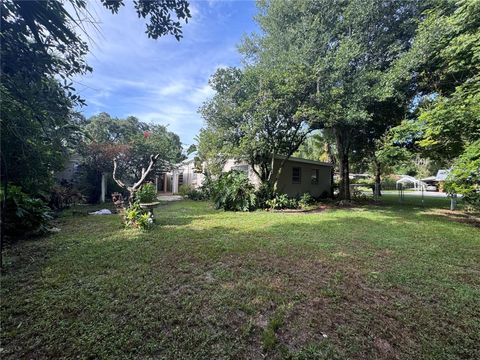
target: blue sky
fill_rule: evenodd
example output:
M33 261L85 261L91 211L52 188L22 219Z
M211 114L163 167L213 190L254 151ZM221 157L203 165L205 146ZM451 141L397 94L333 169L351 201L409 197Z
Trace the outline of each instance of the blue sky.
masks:
M192 17L183 28L184 37L179 43L172 37L164 37L157 40L149 39L145 33L145 22L136 16L132 4L127 0L127 5L114 15L97 5L91 9L99 22L99 31L88 31L94 42L90 44L90 53L87 57L88 64L94 68L93 73L77 78L75 84L78 91L88 104L80 110L88 117L101 112L107 112L113 116L122 117L133 115L144 121L167 125L170 130L178 134L185 145L190 145L204 122L197 111L200 105L214 93L208 85L208 80L218 67L239 66L242 58L237 51L237 47L243 36L257 30L253 17L257 11L253 1L190 1Z

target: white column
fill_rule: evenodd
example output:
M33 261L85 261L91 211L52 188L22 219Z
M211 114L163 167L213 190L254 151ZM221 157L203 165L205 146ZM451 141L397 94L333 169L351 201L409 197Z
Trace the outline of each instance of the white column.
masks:
M172 193L177 193L178 191L178 175L176 170L173 170L172 183Z
M104 172L102 172L101 177L101 194L100 201L101 203L105 203L106 187L107 187L106 178L106 173Z

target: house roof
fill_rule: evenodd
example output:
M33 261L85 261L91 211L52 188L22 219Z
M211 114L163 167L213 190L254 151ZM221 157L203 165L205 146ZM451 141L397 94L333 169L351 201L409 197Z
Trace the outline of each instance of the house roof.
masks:
M320 166L333 167L333 164L324 162L306 159L294 157L291 157L287 160L289 161L308 164ZM180 163L175 165L175 169L176 167L177 169L190 164L194 162L194 158L190 158L185 160ZM278 155L277 154L276 159L285 159L285 157L283 156Z
M450 171L449 169L444 169L442 170L438 170L436 177L436 181L445 181Z
M333 164L324 162L306 159L294 157L290 157L288 160L288 161L304 163L316 165L321 166L333 167ZM278 156L275 157L278 159L285 159L285 157L283 156L278 155Z

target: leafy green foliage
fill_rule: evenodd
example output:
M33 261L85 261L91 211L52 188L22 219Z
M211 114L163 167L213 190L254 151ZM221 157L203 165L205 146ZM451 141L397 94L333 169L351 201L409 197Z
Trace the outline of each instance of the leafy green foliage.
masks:
M467 146L480 138L480 2L476 0L457 1L441 1L425 13L425 19L421 22L411 49L398 62L394 72L403 74L403 78L412 81L415 89L414 100L419 105L414 118L403 122L399 127L394 129L394 141L430 158L450 161L461 155Z
M156 189L154 184L150 183L144 183L135 194L135 199L141 203L151 203L157 200L156 196L157 194Z
M33 198L24 192L19 186L9 185L7 195L5 199L5 222L4 231L6 236L16 237L28 235L39 235L46 234L49 230L52 217L51 209L47 206L45 202L37 198Z
M154 223L154 220L148 212L140 207L139 202L135 202L125 210L124 218L125 226L127 228L137 228L143 230L147 230L151 229Z
M200 200L207 200L211 197L209 195L210 191L206 191L206 186L202 186L200 189L196 189L191 185L186 184L182 184L179 188L178 192L182 197L197 201Z
M480 140L471 144L459 158L455 162L445 184L445 189L450 193L462 194L465 202L473 208L480 211Z
M66 158L81 139L80 130L83 120L74 110L75 106L86 104L75 91L72 80L75 76L93 71L84 60L89 48L76 30L86 32L84 22L94 24L85 0L51 1L36 0L26 1L5 0L0 2L1 23L0 27L1 47L0 60L2 79L0 90L2 100L1 113L1 176L4 183L13 182L22 186L23 190L36 195L41 191L47 192L52 183L52 174L62 169ZM187 0L158 0L152 1L140 0L134 2L133 6L139 17L147 20L147 35L154 38L170 33L178 39L182 36L180 19L187 20L190 16ZM125 1L102 1L103 6L115 13L124 5Z
M315 199L310 193L306 192L307 193L304 193L299 197L298 202L299 207L304 209L310 206L311 205L315 204L316 200Z
M212 191L212 198L215 208L219 209L223 209L226 211L250 211L255 209L256 205L256 199L255 190L245 173L238 171L231 171L221 174L219 178L213 182Z
M289 198L288 195L284 194L277 194L271 199L266 201L266 203L267 207L274 210L287 209L294 209L298 208L299 204L297 199L295 198Z
M128 182L133 183L141 177L141 170L150 160L150 155L159 153L159 157L148 180L154 180L154 176L171 169L172 165L181 161L186 157L182 153L182 146L178 135L167 130L165 126L144 123L132 116L125 119L113 118L108 113L101 113L86 120L83 126L86 136L79 147L79 151L84 159L84 166L83 173L88 180L82 186L88 190L90 202L98 201L98 191L94 191L100 186L100 174L112 172L114 158L119 159L118 164L117 175ZM119 190L116 183L108 188ZM95 185L90 187L88 181Z
M256 193L257 203L257 207L263 209L269 208L268 207L267 202L275 197L275 193L274 189L272 185L268 183L262 183L259 187Z
M252 67L242 70L236 68L220 69L211 77L210 84L216 92L215 96L203 105L200 111L206 123L199 136L199 154L207 163L211 172L219 174L224 161L229 158L233 158L246 161L262 182L269 182L273 187L276 183L280 172L286 160L282 160L279 166L273 168L273 163L277 156L290 157L299 147L310 131L311 117L300 109L301 98L306 97L305 74L301 66L292 66L287 69L280 69Z
M193 186L192 186L188 184L182 184L180 187L179 185L178 194L185 198L193 191Z

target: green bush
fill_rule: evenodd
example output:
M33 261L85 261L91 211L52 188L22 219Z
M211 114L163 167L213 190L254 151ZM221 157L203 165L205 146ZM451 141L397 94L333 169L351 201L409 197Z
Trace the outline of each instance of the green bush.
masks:
M135 202L129 207L125 210L124 218L125 222L125 228L138 228L144 230L148 230L153 226L154 222L153 218L146 210L141 208L138 202Z
M310 193L306 192L307 193L302 194L299 199L298 202L298 206L303 209L307 208L307 207L316 203L315 199L313 197Z
M445 183L445 190L451 194L462 194L466 205L473 210L480 210L480 139L468 146L463 154L456 160L452 169Z
M255 190L245 173L237 171L231 171L226 173L221 174L217 181L213 181L211 188L211 194L214 204L217 209L223 209L227 211L250 211L255 209L256 205L256 201Z
M16 237L28 235L41 235L47 233L51 227L50 222L52 218L52 213L50 208L41 200L30 196L22 191L21 187L13 185L9 185L7 189L5 218L5 233L7 236Z
M267 201L271 200L275 197L275 193L271 184L267 183L262 183L256 193L257 201L257 205L258 207L263 209L268 208Z
M208 196L202 191L201 190L191 189L193 190L187 195L189 199L196 201L203 200L208 200Z
M271 199L266 201L266 204L268 208L276 210L285 209L294 209L298 208L299 204L297 199L293 198L289 198L286 194L277 194Z
M213 194L216 181L212 179L212 177L208 174L206 174L201 186L198 191L200 192L202 199L207 200L212 199L212 194Z
M151 203L156 201L157 200L156 196L157 194L156 190L155 185L154 185L150 183L145 183L147 184L142 185L135 195L135 200L140 202L141 203Z
M179 192L178 192L182 197L190 199L195 201L202 200L207 200L209 197L202 186L201 188L197 190L193 186L184 184L179 187Z
M61 185L57 185L52 187L48 196L49 204L50 207L57 210L65 209L66 208L77 203L85 202L86 198L77 190L72 186L74 185L65 182Z
M179 187L178 194L185 198L188 197L189 197L189 195L194 189L192 185L184 184L183 184Z

